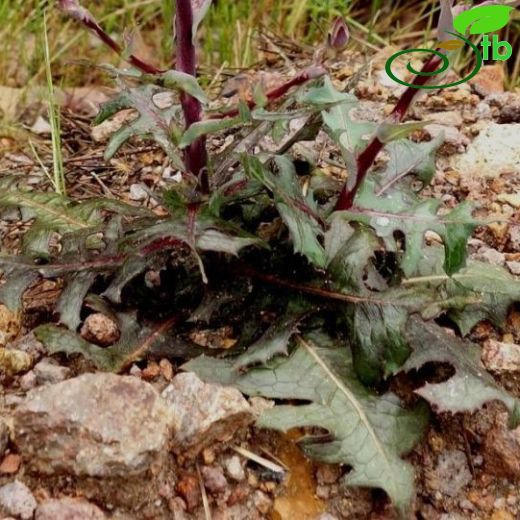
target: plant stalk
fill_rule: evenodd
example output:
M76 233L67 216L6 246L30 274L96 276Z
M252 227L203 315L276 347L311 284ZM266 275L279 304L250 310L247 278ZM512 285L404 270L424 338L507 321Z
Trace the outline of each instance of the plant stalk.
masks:
M267 102L270 103L279 99L285 95L291 88L303 85L305 83L311 80L316 79L326 74L326 69L321 66L313 66L304 70L289 81L274 89L266 93ZM228 117L236 117L239 113L239 108L234 108L228 111L210 116L211 119L222 119ZM250 99L246 103L249 109L253 109L257 106L254 100Z
M355 197L365 178L368 172L374 163L379 153L385 145L375 136L357 158L357 174L354 186L349 190L346 182L335 205L335 211L343 211L348 210L353 206ZM391 113L390 118L393 122L398 122L402 121L416 96L421 89L415 88L410 86L403 94ZM441 62L440 58L436 56L432 56L423 66L421 71L426 73L433 72L438 68ZM416 86L421 86L426 84L431 76L417 75L412 84Z
M193 12L191 0L176 0L175 34L177 54L176 61L176 70L196 77L196 51L193 41ZM200 137L189 146L184 153L184 161L187 169L198 178L198 191L204 194L209 194L208 160L205 137ZM180 97L185 120L186 130L193 124L202 121L202 109L201 104L195 97L183 92Z
M102 42L132 65L143 72L149 74L159 74L165 72L143 61L135 55L124 56L123 49L111 36L106 33L88 10L84 8L75 0L59 0L58 5L59 9L81 23L99 38Z

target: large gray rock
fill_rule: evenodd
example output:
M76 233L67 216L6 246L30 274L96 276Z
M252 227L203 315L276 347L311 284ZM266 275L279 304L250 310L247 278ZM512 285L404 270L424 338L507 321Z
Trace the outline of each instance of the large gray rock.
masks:
M163 391L162 395L167 402L174 417L175 423L174 450L179 453L193 456L199 453L204 448L213 444L217 441L226 441L231 439L239 429L244 427L254 421L254 416L250 405L237 389L204 383L193 373L183 373L176 376L168 387Z
M14 412L16 441L30 468L42 474L53 475L65 474L83 477L126 477L142 474L164 455L170 434L171 416L157 392L151 385L136 378L111 374L100 373L83 375L60 383L41 387L31 391Z
M502 124L490 123L475 139L463 154L453 158L453 167L466 175L474 175L478 177L491 178L497 177L504 173L520 173L520 126L516 124Z
M33 513L37 506L37 502L28 487L20 481L15 481L5 485L0 488L0 510L3 510L6 514L14 516L23 520L28 520L33 518Z
M35 520L105 520L107 517L97 506L81 499L66 498L60 499L52 499L44 502L37 507L35 515Z

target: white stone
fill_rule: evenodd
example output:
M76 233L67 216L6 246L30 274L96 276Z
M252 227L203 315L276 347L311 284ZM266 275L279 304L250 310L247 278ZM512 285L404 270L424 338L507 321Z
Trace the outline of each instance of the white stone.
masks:
M245 427L255 420L250 405L238 390L230 387L204 383L193 373L183 373L176 376L168 387L163 391L162 396L169 406L175 422L175 433L173 445L173 450L185 456L190 455L194 456L207 446L211 446L218 441L226 441L231 439L239 429Z
M240 459L236 454L225 461L225 467L226 471L230 478L234 480L239 482L245 480L245 473L240 461Z
M145 188L142 184L132 184L130 187L130 191L129 198L134 201L143 201L147 199L148 195L148 194Z
M484 343L481 356L483 363L487 369L496 372L516 372L520 371L520 346L512 343L505 343L490 339Z
M33 514L37 506L37 503L33 495L27 486L21 482L17 480L13 482L5 485L0 488L0 508L4 510L7 514L15 516L24 520L28 520L33 518Z
M520 173L520 124L502 124L490 123L468 147L466 153L453 157L452 166L466 175L472 175L482 178L495 178L504 173Z

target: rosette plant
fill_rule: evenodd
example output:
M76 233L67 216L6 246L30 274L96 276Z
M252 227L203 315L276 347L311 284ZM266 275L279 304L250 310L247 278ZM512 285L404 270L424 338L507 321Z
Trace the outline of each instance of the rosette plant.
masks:
M479 347L464 339L482 319L502 328L510 305L520 299L520 283L505 270L467 259L467 241L476 227L486 223L473 218L474 203L464 202L450 210L423 193L436 171L435 155L444 138L419 143L408 137L422 125L403 121L417 94L441 63L437 55L431 56L381 124L360 119L362 105L353 92L354 80L340 88L326 71L327 50L340 52L348 44L349 32L342 18L336 19L312 64L270 92L257 87L252 95L231 107L206 95L197 78L197 31L212 2L207 0L177 0L175 20L175 67L162 69L144 62L108 35L86 9L73 0L60 0L57 5L98 37L130 66L126 68L103 67L119 86L119 93L103 107L93 124L101 123L123 110L132 109L134 116L110 137L105 156L110 160L129 139L151 139L159 145L182 178L162 193L149 193L169 213L165 215L112 200L95 199L78 202L54 193L33 191L13 178L2 180L0 207L19 207L33 222L24 239L22 255L0 257L6 282L0 288L0 298L11 307L20 307L24 290L42 278L61 278L63 286L54 322L41 325L35 332L50 352L85 356L101 370L123 371L153 355L172 358L207 381L237 386L243 393L277 399L277 406L264 412L257 425L284 431L296 427L307 429L299 444L309 457L345 465L345 484L384 489L400 515L407 515L414 501L414 471L404 456L413 449L427 426L430 408L452 413L473 409L490 400L501 400L510 412L512 425L518 421L518 403L480 367ZM85 317L95 310L115 319L122 334L119 341L106 349L87 341L77 333ZM318 140L326 143L343 174L335 178L308 159L295 158L293 151L298 142L312 152ZM454 368L429 382L416 376L414 392L405 400L392 390L399 377L440 363ZM196 330L228 330L226 348L206 349L191 341ZM441 2L440 33L452 30L451 1ZM451 335L437 323L439 317L457 332ZM157 101L166 92L169 103Z

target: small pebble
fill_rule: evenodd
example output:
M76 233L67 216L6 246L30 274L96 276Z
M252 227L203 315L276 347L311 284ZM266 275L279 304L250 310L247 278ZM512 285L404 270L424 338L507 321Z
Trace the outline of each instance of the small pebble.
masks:
M88 341L104 347L114 344L120 338L120 332L116 323L106 316L100 313L93 313L86 318L81 330L81 336Z
M5 485L0 488L0 507L8 514L26 520L32 519L37 503L33 495L28 487L20 481L15 481Z
M184 499L189 512L194 510L201 504L202 500L201 492L198 478L191 474L186 474L177 482L176 489L177 493Z
M266 494L261 491L257 490L253 496L253 501L256 508L261 514L267 515L272 507L272 501Z
M244 470L242 467L239 457L236 454L228 459L225 463L225 468L228 475L234 480L238 482L243 481L246 477Z
M13 474L17 473L20 467L22 459L20 455L16 454L8 454L3 460L0 464L0 474Z
M228 483L224 475L223 470L219 467L204 466L201 470L202 475L206 489L211 493L216 494L222 493L228 487Z

